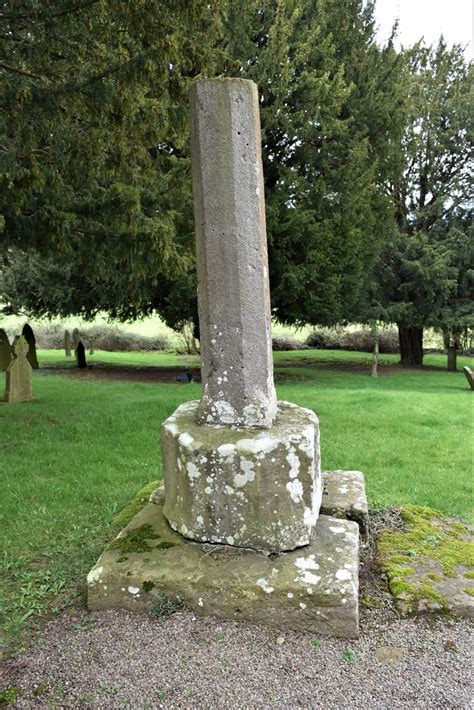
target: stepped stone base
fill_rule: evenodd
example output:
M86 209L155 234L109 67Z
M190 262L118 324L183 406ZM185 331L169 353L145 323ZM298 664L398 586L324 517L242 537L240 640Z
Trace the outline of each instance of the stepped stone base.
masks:
M365 489L365 483L363 473L359 471L334 470L334 471L322 471L323 487L322 503L320 510L320 514L353 520L358 523L362 537L367 538L369 527L368 504Z
M348 638L358 637L358 602L359 528L355 522L321 515L316 525L314 541L307 546L293 551L269 555L249 549L191 542L170 528L163 514L164 493L162 487L152 495L154 501L143 508L102 555L87 577L89 609L123 608L140 611L153 608L161 594L171 598L180 597L198 616L212 615L225 619L243 619L278 627Z

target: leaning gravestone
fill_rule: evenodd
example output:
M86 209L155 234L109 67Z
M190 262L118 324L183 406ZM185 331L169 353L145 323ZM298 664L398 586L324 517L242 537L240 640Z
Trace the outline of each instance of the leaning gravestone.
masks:
M6 372L6 378L5 401L12 403L33 400L32 391L32 369L27 357L28 350L29 346L24 336L22 335L16 337L13 343L13 349L14 355L13 359L8 366Z
M27 355L27 358L33 370L34 369L38 369L39 367L36 350L36 342L35 338L34 333L30 325L27 322L22 329L22 334L25 338L28 344L29 348Z
M66 357L70 357L72 353L71 352L71 337L69 332L66 328L64 336L64 341L65 355Z
M85 350L85 346L80 339L75 349L76 363L78 368L82 369L87 367L86 355Z
M154 605L157 593L181 597L196 612L348 637L358 636L358 582L359 526L352 521L319 514L322 494L319 447L319 423L314 413L289 402L277 402L274 388L270 330L271 322L257 87L252 82L238 79L197 81L191 89L191 132L203 389L200 401L183 403L161 426L164 485L103 554L88 576L88 605L93 609L120 607L140 610Z
M474 390L474 372L467 366L463 366L463 371L470 386L471 390Z
M0 327L0 370L6 370L12 359L12 349L9 340L8 336L4 329Z

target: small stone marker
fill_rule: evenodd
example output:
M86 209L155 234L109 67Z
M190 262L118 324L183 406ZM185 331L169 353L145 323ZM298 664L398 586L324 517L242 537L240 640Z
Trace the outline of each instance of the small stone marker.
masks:
M39 367L36 350L36 342L35 338L34 333L30 325L26 323L23 328L22 333L28 343L29 349L27 354L27 358L33 370L34 369L38 369Z
M467 366L463 366L463 371L467 379L470 386L471 390L474 390L474 372Z
M93 355L94 353L94 342L93 338L90 339L89 350L89 355Z
M32 369L27 357L28 350L29 346L24 336L22 335L16 337L13 343L14 358L7 367L6 374L6 378L5 401L12 403L33 400L32 391Z
M0 370L6 370L12 359L12 350L7 333L2 327L0 330Z
M75 349L76 363L78 368L83 369L87 367L87 364L85 350L85 346L80 339Z
M64 341L65 355L66 357L70 357L72 353L71 352L71 336L69 332L66 328L64 336Z

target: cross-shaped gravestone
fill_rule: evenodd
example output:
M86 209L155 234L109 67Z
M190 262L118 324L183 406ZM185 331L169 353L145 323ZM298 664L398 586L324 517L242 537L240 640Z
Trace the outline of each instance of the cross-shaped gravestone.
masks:
M22 335L16 337L13 343L13 347L14 357L7 368L6 374L5 402L18 402L32 400L32 369L27 357L29 346L24 336Z
M166 493L164 512L172 528L193 539L271 551L288 550L309 543L318 514L321 500L318 425L316 414L283 401L277 404L274 386L271 344L271 318L257 86L253 82L234 78L196 82L191 89L191 145L198 279L198 299L201 342L202 400L184 404L162 426L163 465Z

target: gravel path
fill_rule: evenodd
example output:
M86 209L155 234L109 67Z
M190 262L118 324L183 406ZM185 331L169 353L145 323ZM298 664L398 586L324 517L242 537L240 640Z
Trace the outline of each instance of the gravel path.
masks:
M47 625L39 643L22 656L4 663L0 675L0 687L18 686L23 694L10 708L106 708L110 709L181 708L314 708L332 709L471 708L470 639L470 622L399 620L382 611L364 612L361 639L351 642L271 629L241 622L223 622L214 618L197 619L189 612L179 612L162 622L123 611L114 610L100 613L65 613Z

